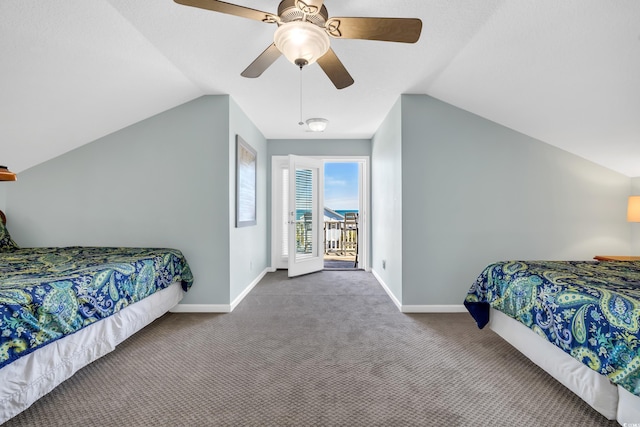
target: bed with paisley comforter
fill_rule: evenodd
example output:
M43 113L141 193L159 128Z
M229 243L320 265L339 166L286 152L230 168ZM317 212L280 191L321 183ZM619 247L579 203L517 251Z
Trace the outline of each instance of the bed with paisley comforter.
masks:
M194 281L187 262L180 251L172 249L83 247L45 248L18 248L11 239L4 225L4 221L0 221L0 424L22 411L81 368L114 349L116 345L175 306Z
M481 329L487 325L609 419L617 419L619 423L640 423L640 262L616 261L508 261L491 264L483 271L470 288L464 304Z

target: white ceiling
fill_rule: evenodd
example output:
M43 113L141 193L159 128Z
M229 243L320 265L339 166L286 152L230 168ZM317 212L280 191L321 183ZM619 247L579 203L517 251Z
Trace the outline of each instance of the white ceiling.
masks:
M246 79L239 75L272 41L275 25L179 5L170 0L1 0L0 11L0 162L19 172L138 121L205 94L229 94L268 139L345 138L370 138L401 93L427 94L632 177L640 176L640 0L324 0L330 16L418 17L423 21L423 33L417 44L331 39L332 47L356 81L353 86L337 91L316 63L303 70L303 118L323 117L331 121L325 133L311 133L299 124L300 71L282 56L258 79ZM235 3L275 14L278 0L239 0Z

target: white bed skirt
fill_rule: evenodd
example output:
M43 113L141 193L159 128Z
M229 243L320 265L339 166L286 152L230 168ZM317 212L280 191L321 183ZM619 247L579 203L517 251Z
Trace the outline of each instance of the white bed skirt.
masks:
M489 327L532 361L551 375L576 394L597 411L608 419L617 420L620 425L627 426L640 425L640 397L633 394L621 387L613 384L604 376L592 370L522 324L499 311L491 308Z
M117 345L165 313L182 299L184 295L180 282L174 284L140 301L129 306L109 317L101 320L71 335L58 340L27 355L0 369L0 424L22 412L37 400L48 393L83 367L114 350Z
M491 309L489 327L532 361L580 397L597 411L610 420L618 419L618 388L604 376L592 370L551 343L539 336L529 328L499 311Z
M636 396L618 385L619 397L617 420L621 425L629 427L632 426L640 426L640 397Z

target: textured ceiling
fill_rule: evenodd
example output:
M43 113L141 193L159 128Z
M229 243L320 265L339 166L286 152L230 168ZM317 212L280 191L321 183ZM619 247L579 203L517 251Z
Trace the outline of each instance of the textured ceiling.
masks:
M18 172L148 117L205 94L229 94L267 138L370 138L402 92L427 94L635 178L640 175L640 0L482 0L324 0L330 16L367 16L416 17L423 20L422 38L415 44L331 39L332 47L356 81L353 86L337 91L315 63L301 71L281 57L258 79L246 79L239 75L271 42L275 26L233 16L178 5L171 0L57 0L4 0L0 1L0 160ZM300 117L300 76L303 90L302 118L325 117L331 123L325 133L311 133L298 124ZM278 0L236 0L240 5L275 13Z

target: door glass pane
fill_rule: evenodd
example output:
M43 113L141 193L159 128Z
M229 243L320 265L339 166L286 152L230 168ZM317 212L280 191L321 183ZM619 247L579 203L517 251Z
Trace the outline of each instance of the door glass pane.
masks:
M295 202L296 222L296 258L303 258L309 256L313 256L315 252L313 238L314 233L313 208L313 169L296 168Z

